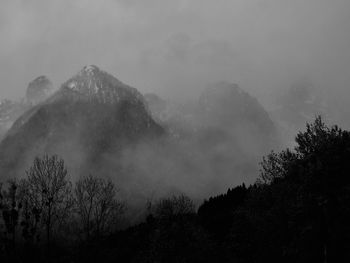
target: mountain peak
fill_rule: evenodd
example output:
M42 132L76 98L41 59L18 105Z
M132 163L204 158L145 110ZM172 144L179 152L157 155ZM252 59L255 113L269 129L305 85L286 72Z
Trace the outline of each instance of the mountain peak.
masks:
M70 89L81 93L85 93L87 92L92 94L97 93L103 89L105 89L111 86L117 86L115 85L126 86L113 76L104 71L100 70L97 66L93 65L89 65L84 67L78 73L63 84L63 86L70 88Z
M53 90L53 85L51 81L45 76L40 76L35 79L29 83L26 93L26 100L31 104L35 105L43 101L49 97L52 94Z
M101 163L105 163L104 155L115 151L119 153L124 145L127 146L140 140L152 139L164 133L163 128L154 121L148 111L142 95L135 89L123 83L110 74L93 66L86 66L63 84L60 89L46 100L35 107L30 107L11 127L0 144L0 175L4 174L3 169L16 175L20 170L11 165L27 165L22 163L31 159L36 155L51 153L62 155L68 152L76 152L81 148L82 163L75 167L91 167L91 162L102 162L95 167L100 167Z
M143 97L136 89L129 86L120 81L112 75L100 69L94 65L90 65L82 68L78 73L63 84L62 88L75 96L75 98L97 101L101 103L117 103L120 101L126 100L138 103L141 101L143 104Z
M80 72L80 74L94 75L95 73L99 73L100 71L99 67L98 67L95 65L88 65L84 67L83 68Z
M219 94L223 94L225 93L233 95L234 94L238 94L240 95L245 94L245 91L244 91L240 88L238 84L224 81L220 81L220 82L215 83L208 87L207 86L206 92L211 92Z

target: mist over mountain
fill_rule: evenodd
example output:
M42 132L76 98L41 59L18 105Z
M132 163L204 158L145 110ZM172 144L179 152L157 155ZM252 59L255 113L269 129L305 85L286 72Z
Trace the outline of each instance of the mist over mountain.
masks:
M5 99L0 102L0 139L4 138L3 137L10 128L13 123L25 110L22 106L24 106L20 103Z
M330 108L326 100L322 95L322 91L310 80L306 78L302 78L293 82L289 88L280 97L276 96L276 105L269 113L277 126L284 142L289 145L294 139L295 134L304 127L306 123L310 123L316 116L321 116L326 120L335 119L334 112Z
M18 100L14 100L4 99L0 102L0 139L4 138L3 137L17 119L24 113L32 107L42 102L46 99L52 94L54 90L52 82L45 76L40 76L31 81L28 85L26 90L25 95Z
M280 136L267 112L255 98L244 91L236 84L222 82L212 84L196 99L185 102L179 102L162 99L155 94L146 94L145 98L154 117L174 138L172 142L176 142L169 152L173 154L178 152L182 155L172 157L171 161L177 169L172 170L173 176L162 176L171 179L167 181L174 181L173 185L180 185L179 189L196 196L204 196L210 193L217 193L227 185L234 184L241 180L247 182L254 181L258 172L258 164L262 156L271 150L278 148L281 144ZM185 177L180 179L181 175Z
M236 84L222 82L216 84L204 91L200 97L199 104L199 118L205 125L218 127L229 130L237 139L241 143L241 147L252 147L251 152L255 151L258 155L275 147L280 143L278 137L275 125L266 111L258 101L257 99L243 90Z
M243 181L248 182L255 180L258 169L258 163L263 155L279 144L277 131L267 113L257 100L236 85L223 82L210 85L196 100L183 103L163 100L155 94L143 95L135 89L123 83L113 76L95 66L91 65L85 67L75 75L63 83L59 89L45 100L29 108L23 115L18 118L0 144L0 173L3 178L22 177L34 158L45 153L54 154L64 157L73 179L88 173L110 178L118 184L123 195L135 203L171 193L185 193L197 198L221 191L227 186ZM33 102L47 94L51 89L50 82L43 77L39 77L29 85ZM44 92L34 99L33 86Z
M0 262L187 262L342 262L342 258L350 258L350 182L348 162L350 153L350 0L237 0L233 1L223 0L0 0L0 183Z
M174 101L167 101L154 94L146 94L145 97L148 104L153 115L157 120L176 134L181 135L187 135L191 133L195 136L207 129L215 129L226 133L240 143L240 147L247 149L251 146L250 154L261 155L264 151L268 151L281 143L275 125L266 111L256 98L241 89L238 85L225 82L210 84L200 95L197 99L181 103L177 103Z
M65 156L70 165L77 169L82 168L81 174L90 166L99 167L103 154L110 152L116 153L120 152L124 145L132 143L147 137L158 136L163 133L163 129L149 116L141 95L134 89L122 83L110 75L100 70L96 67L86 67L68 81L62 85L60 89L45 101L29 109L16 121L5 137L0 146L1 177L17 177L23 175L25 167L30 163L35 155L50 153Z

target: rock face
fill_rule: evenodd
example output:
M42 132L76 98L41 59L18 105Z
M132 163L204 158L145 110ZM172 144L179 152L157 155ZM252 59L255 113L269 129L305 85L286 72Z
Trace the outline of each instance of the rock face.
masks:
M133 104L143 103L143 97L136 89L126 85L111 75L106 72L101 70L97 67L93 65L85 67L76 75L63 84L63 88L70 90L73 95L74 93L76 97L83 100L105 104L114 104L118 103L122 101L127 101Z
M26 102L32 105L36 105L40 103L46 99L52 94L53 90L53 85L51 81L45 76L40 76L29 83L26 93Z
M32 161L34 156L46 153L57 154L69 161L68 165L73 172L78 171L82 173L87 171L92 172L100 169L107 157L112 152L114 157L125 145L129 145L142 140L149 140L158 137L164 133L163 129L152 118L149 114L142 95L135 89L124 84L111 75L98 69L95 65L84 68L76 75L63 84L59 90L42 103L31 108L16 121L0 145L0 173L9 176L19 176Z

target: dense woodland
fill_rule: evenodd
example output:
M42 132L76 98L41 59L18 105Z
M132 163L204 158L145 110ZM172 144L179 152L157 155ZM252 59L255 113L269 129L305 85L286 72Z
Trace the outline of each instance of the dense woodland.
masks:
M191 199L185 195L167 197L149 204L145 209L147 216L142 223L126 228L121 227L128 205L118 198L118 188L111 180L91 175L80 178L77 182L71 183L63 158L55 156L37 157L23 179L2 183L0 199L1 219L0 250L1 262L27 262L32 259L38 262L350 262L350 132L343 130L336 126L328 127L319 116L312 124L308 124L305 130L296 135L296 147L279 152L272 152L262 160L260 176L254 185L247 186L243 184L229 189L226 193L207 199L197 208Z

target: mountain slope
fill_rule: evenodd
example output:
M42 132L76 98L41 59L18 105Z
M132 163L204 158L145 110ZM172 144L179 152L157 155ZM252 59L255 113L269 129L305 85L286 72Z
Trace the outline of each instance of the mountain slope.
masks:
M199 100L199 107L198 114L202 124L206 126L210 126L219 127L230 132L240 143L242 148L246 148L248 151L255 152L259 155L267 152L279 145L279 137L277 133L276 128L268 113L258 101L257 99L241 89L238 85L224 82L220 82L205 90L202 94Z
M153 94L148 94L145 96L153 115L163 126L167 127L176 134L182 135L191 133L198 137L209 129L209 131L218 130L229 134L236 141L240 144L242 149L252 152L259 156L263 153L268 152L279 144L279 136L275 126L269 115L256 98L244 91L236 84L224 82L220 82L210 86L202 92L198 100L189 104L182 104L170 103Z
M185 156L183 174L191 174L191 177L202 183L201 187L206 188L201 192L218 193L224 190L229 185L235 185L242 182L250 183L254 182L259 172L258 164L261 160L263 155L279 147L279 136L274 124L266 111L261 105L256 98L241 89L235 84L222 82L209 86L197 100L182 104L161 99L156 94L146 94L145 96L153 115L167 130L176 140L176 146L180 145L181 156ZM189 185L189 179L185 179L187 183L184 188ZM171 147L173 152L175 147ZM171 159L176 160L176 156ZM197 184L196 189L200 189Z
M124 84L109 74L99 69L95 65L84 68L76 75L63 84L59 90L44 102L32 108L20 117L9 131L0 145L0 177L7 177L19 176L31 162L33 157L45 153L58 154L69 161L68 165L73 172L83 172L96 169L101 166L106 155L113 153L113 157L126 146L142 140L148 140L156 138L164 133L163 129L150 116L141 94L135 89Z

